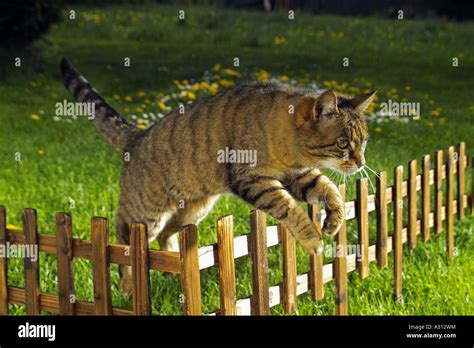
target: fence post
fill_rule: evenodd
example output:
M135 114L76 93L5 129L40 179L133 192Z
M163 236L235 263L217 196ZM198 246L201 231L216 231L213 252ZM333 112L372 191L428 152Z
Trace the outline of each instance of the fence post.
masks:
M297 310L297 268L296 249L295 240L288 230L284 228L281 224L278 224L278 234L282 244L283 266L283 279L282 294L281 296L285 312L285 313L290 314Z
M25 255L24 262L26 307L28 315L40 315L40 294L39 271L39 250L37 226L37 217L35 209L27 208L23 210L23 223L25 239L25 245L29 248L36 248L38 260L34 261L29 255Z
M386 268L388 259L387 247L388 231L387 224L388 220L387 205L386 195L387 187L387 175L385 171L380 172L376 179L376 205L377 227L377 234L376 251L377 263L379 268Z
M198 243L197 234L197 229L195 225L186 225L180 233L180 249L181 271L181 280L182 292L184 296L183 310L185 315L202 315L201 302L200 272L199 267Z
M0 257L0 316L8 315L8 260L5 254L5 257ZM7 236L6 221L6 209L4 206L0 206L0 246L6 251Z
M462 220L465 218L465 207L464 203L465 185L465 172L466 162L465 158L466 154L465 147L465 141L458 144L457 180L457 204L458 218Z
M471 215L474 215L474 156L472 156L470 161L471 167L471 198L470 202L471 208Z
M409 162L408 189L408 214L409 212L408 221L408 233L409 245L410 249L415 249L417 241L417 194L416 187L417 165L417 160L412 160Z
M108 238L108 223L105 218L97 217L93 217L91 221L92 239L91 237L92 247L91 253L92 259L94 293L95 311L96 315L112 315L111 302L110 271L109 241Z
M317 301L324 298L323 268L324 260L324 253L316 255L310 255L309 286L311 290L311 297L313 301ZM308 205L308 211L309 215L315 226L317 231L322 239L321 216L321 211L320 204Z
M72 223L70 214L60 212L56 214L56 227L57 269L59 304L59 315L76 315L76 310L74 294L74 279L72 265L73 251Z
M423 239L426 243L430 238L430 178L430 162L431 160L430 155L426 155L423 157L422 180L422 232Z
M357 265L361 280L369 276L369 237L368 204L368 193L367 178L361 178L357 180L357 207L356 211L357 215L358 231L358 238L359 244L362 250L361 260L357 259Z
M258 210L257 210L251 212L251 222L250 247L252 262L252 278L253 290L251 300L251 309L252 315L270 315L269 298L268 265L267 244L266 221L266 214Z
M448 259L451 259L453 255L454 245L454 193L454 171L453 173L454 165L454 147L450 145L448 152L448 158L446 164L446 176L447 180L446 197L446 223L447 227L446 240L446 244Z
M402 297L402 286L403 248L402 240L403 208L402 188L403 176L403 166L399 166L395 168L394 177L393 196L394 218L394 232L392 242L394 254L394 293L397 301Z
M133 309L135 315L151 315L150 283L148 241L146 226L141 223L133 223L129 225L130 233L130 255L132 275L132 287Z
M220 217L217 221L217 251L219 272L220 294L220 315L237 315L236 296L236 280L235 269L234 252L233 215L228 215L230 216Z
M338 233L335 238L336 246L336 254L334 257L333 269L335 281L335 293L336 315L348 315L348 303L347 280L347 248L346 225L345 215L344 217L342 225ZM341 194L343 202L345 202L345 185L343 184L338 186Z
M435 163L435 225L435 230L438 234L442 231L443 225L442 227L443 222L442 215L442 199L443 193L442 189L443 181L442 175L443 157L443 150L439 150L436 152Z

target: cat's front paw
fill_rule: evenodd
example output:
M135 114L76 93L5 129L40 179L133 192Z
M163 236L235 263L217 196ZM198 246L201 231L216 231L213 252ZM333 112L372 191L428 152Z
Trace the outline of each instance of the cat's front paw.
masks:
M338 189L334 185L334 189L330 190L326 198L326 209L327 215L323 225L323 231L326 235L333 236L337 234L344 220L344 202L340 193Z
M322 254L324 249L324 244L322 240L318 235L315 236L305 240L300 240L300 244L304 247L305 250L311 254Z

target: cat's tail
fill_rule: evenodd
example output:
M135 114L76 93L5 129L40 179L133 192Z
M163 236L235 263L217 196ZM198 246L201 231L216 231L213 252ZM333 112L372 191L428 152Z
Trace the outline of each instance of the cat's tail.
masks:
M95 112L90 118L98 129L109 142L118 150L123 152L134 137L142 131L132 123L121 117L119 113L108 104L104 99L74 67L67 59L63 58L61 62L61 73L63 80L65 86L75 98L77 102L84 103L93 103L92 108Z

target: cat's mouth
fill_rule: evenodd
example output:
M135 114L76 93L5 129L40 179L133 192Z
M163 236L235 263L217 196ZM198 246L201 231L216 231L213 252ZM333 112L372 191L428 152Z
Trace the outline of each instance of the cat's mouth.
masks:
M362 171L363 167L351 166L341 166L337 164L333 163L329 161L324 161L323 166L327 168L335 171L341 174L349 175L353 175L361 171Z

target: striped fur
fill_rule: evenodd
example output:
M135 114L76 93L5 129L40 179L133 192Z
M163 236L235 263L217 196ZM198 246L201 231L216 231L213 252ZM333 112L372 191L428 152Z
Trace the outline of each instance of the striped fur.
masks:
M317 169L328 166L342 171L360 167L363 162L363 145L367 137L367 129L362 112L357 106L367 102L374 94L363 96L356 102L335 97L334 93L327 92L319 96L309 91L284 87L272 84L250 83L237 86L186 106L184 115L174 111L145 131L139 131L118 115L74 68L64 59L61 68L66 86L78 101L95 101L98 106L98 117L92 122L117 149L130 152L130 161L124 163L121 179L121 194L117 215L117 233L120 243L129 243L128 223L136 221L146 222L150 241L157 238L162 249L177 250L176 234L183 225L199 223L209 212L221 194L233 193L255 207L278 219L310 253L322 252L322 242L313 223L297 201L313 202L323 201L329 213L324 225L324 231L329 234L335 234L342 222L344 212L340 195L336 186ZM247 163L219 163L218 152L226 148L257 151L257 164L253 167ZM123 266L121 270L121 287L124 292L130 291L131 279L130 267ZM349 139L350 148L342 149L335 145L341 137Z

